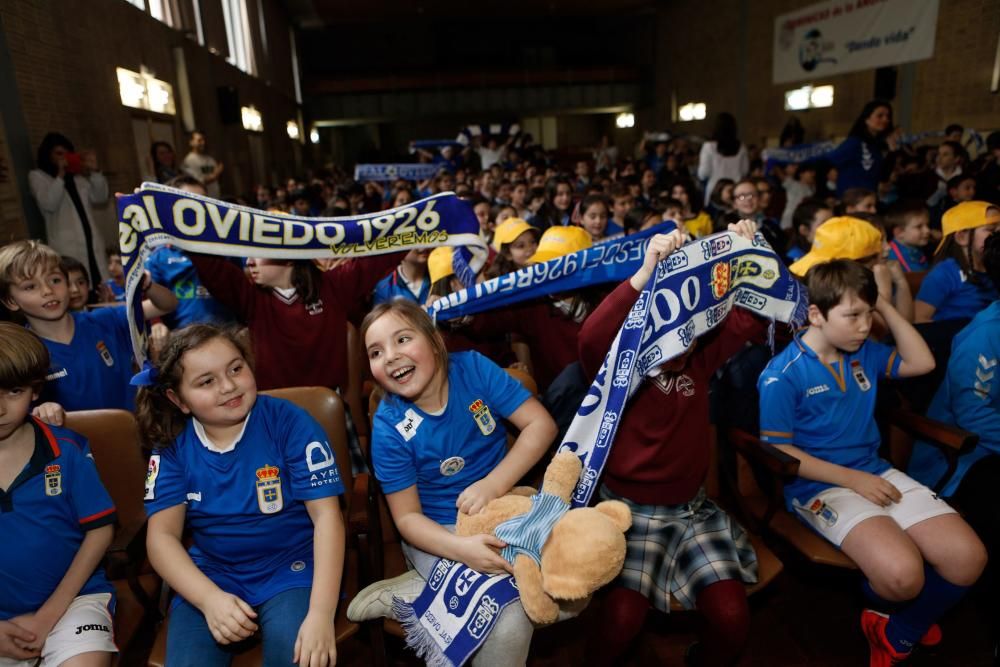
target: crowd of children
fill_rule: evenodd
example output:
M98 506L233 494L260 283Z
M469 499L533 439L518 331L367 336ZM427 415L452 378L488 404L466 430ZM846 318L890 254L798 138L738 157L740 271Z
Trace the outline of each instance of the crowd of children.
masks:
M1000 192L993 174L1000 159L1000 133L990 134L985 153L972 160L960 140L914 150L896 142L888 104L866 105L848 140L824 161L765 165L757 149L740 142L734 117L725 114L699 152L691 140L651 135L629 160L603 146L594 157L562 165L529 141L476 140L467 150L421 154L442 168L424 182L355 183L336 170L256 191L242 203L265 209L328 216L370 213L450 190L467 202L491 253L477 280L493 278L672 220L677 230L650 238L640 269L627 281L555 294L438 324L422 308L461 288L449 246L330 263L250 257L246 262L161 246L148 258L140 287L154 361L142 370L133 365L120 252L113 244L99 267L89 234L86 257L64 255L35 239L0 246L0 296L6 321L0 327L0 529L21 547L0 557L0 665L111 664L114 593L99 564L112 538L115 513L83 438L61 427L67 411L115 407L134 412L150 459L145 489L148 561L174 592L166 645L168 665L223 665L260 633L266 664L333 665L338 657L332 621L340 599L346 533L337 496L345 492L327 436L307 412L257 391L291 386L356 387L366 378L350 376L347 323L357 324L372 379L384 395L372 417L371 452L356 452L355 469L372 463L412 569L404 577L374 584L354 599L351 615L361 620L392 614L391 594L413 599L440 556L488 573L511 572L495 536L456 537L456 510L474 513L511 488L552 451L657 263L685 244L723 230L752 239L758 230L809 290L808 325L779 345L758 379L760 438L800 460L799 476L785 487L788 510L859 564L869 605L860 615L873 666L896 664L940 631L937 622L980 578L992 592L1000 579L985 562L1000 546L991 490L999 477L1000 393L997 389ZM627 502L633 517L622 575L592 603L599 606L587 653L594 664L616 664L631 647L651 609L668 612L674 600L705 619L701 641L687 656L691 665L735 665L747 641L750 614L744 587L758 576L747 532L705 494L712 380L736 353L767 340L767 322L737 308L684 355L649 373L624 412L598 495ZM931 400L930 416L980 435L979 445L951 470L936 449L919 443L905 473L881 458L875 403L881 381L924 375L944 360L943 381ZM518 603L507 608L472 662L477 665L524 665L534 629ZM202 195L219 184L220 164L204 180L164 167L156 172L175 187ZM65 142L52 140L44 181L91 183L64 171ZM528 370L539 388L536 398L502 368ZM954 353L938 355L942 330ZM863 168L853 159L863 151L873 159ZM152 155L166 166L164 143ZM88 177L103 184L93 161Z

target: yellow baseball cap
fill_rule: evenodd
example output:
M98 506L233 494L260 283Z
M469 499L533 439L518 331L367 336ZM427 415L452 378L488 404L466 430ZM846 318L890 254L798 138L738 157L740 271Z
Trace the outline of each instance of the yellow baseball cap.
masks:
M428 256L427 263L427 267L431 284L435 283L439 280L454 274L453 261L453 249L449 246L441 246L434 249Z
M522 233L533 230L536 234L536 239L542 233L537 228L532 226L522 219L514 217L507 219L495 228L494 232L494 236L492 244L495 250L499 251L502 244L514 242Z
M592 243L589 233L581 227L572 225L570 226L556 226L548 228L541 236L536 253L529 258L530 263L541 263L591 247Z
M811 250L788 268L795 275L803 278L811 266L836 259L848 259L855 260L881 254L883 242L882 233L869 222L850 216L841 216L828 219L816 229L814 241Z
M942 227L943 237L935 252L939 251L949 236L955 232L967 229L972 229L982 226L1000 223L1000 213L986 214L989 208L1000 208L993 204L983 201L974 200L972 201L962 202L947 210L942 216Z

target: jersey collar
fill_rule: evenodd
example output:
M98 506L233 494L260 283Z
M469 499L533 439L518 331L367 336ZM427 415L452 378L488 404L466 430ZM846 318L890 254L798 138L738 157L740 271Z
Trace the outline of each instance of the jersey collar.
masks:
M242 439L252 414L252 408L244 421L241 429L235 438L228 446L221 448L217 447L206 434L204 427L196 418L192 417L192 421L194 432L202 445L211 452L223 454L234 450L238 442Z
M3 507L0 511L9 511L10 499L17 487L43 472L48 464L60 456L61 451L55 437L49 427L32 416L31 421L34 433L34 449L27 465L11 484L6 492L0 491L0 503Z

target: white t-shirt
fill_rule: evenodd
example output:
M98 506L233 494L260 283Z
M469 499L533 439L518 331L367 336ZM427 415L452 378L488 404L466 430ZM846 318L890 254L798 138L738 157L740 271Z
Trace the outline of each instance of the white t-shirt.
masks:
M190 151L185 157L181 166L182 170L202 182L215 171L217 163L214 158L206 154L198 154ZM205 183L206 190L208 195L213 198L219 198L221 194L221 190L218 180L210 183Z

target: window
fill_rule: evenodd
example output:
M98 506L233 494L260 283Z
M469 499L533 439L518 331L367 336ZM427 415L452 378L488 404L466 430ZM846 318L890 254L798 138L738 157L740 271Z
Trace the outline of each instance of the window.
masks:
M226 29L229 55L227 61L248 74L256 74L248 17L245 4L242 0L222 0L222 4Z

